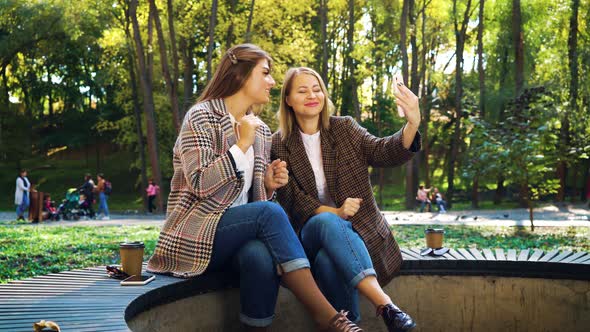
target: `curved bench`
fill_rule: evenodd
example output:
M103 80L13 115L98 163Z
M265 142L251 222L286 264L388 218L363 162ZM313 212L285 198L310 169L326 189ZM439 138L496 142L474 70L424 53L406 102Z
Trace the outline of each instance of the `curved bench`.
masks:
M590 254L539 250L500 250L452 249L442 257L419 256L419 249L403 249L404 261L400 275L384 288L394 300L414 317L419 325L417 331L448 331L453 330L476 331L586 331L590 323ZM63 272L0 285L0 331L32 331L32 323L43 319L55 321L65 331L238 331L239 296L235 281L223 274L208 274L192 279L181 279L160 275L150 284L139 287L129 286L121 287L118 281L108 278L103 267ZM304 310L289 291L281 288L272 331L313 331L314 327ZM384 327L367 301L361 300L362 326L367 331L383 331Z

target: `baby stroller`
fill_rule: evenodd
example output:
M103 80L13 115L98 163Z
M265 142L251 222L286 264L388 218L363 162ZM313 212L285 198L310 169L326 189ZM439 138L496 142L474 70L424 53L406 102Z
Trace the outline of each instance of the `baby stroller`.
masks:
M87 203L84 196L80 194L77 188L71 188L66 191L66 196L58 208L58 212L61 217L65 220L78 220L82 217L87 218L91 216L91 212Z

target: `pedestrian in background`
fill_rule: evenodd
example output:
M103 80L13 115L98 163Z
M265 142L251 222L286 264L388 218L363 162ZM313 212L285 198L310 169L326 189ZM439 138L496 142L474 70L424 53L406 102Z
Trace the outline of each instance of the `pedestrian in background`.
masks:
M31 185L27 177L27 171L24 169L22 169L19 174L16 180L15 200L17 220L24 220L24 214L28 209L30 202L29 197L29 193Z
M97 182L96 191L99 196L99 203L98 214L103 213L102 220L110 220L110 217L108 205L108 196L106 192L107 181L106 180L103 173L99 173L97 176Z
M157 209L154 203L158 193L159 193L160 187L155 183L154 179L150 179L149 184L146 190L148 197L148 209L149 213L154 213L152 212Z

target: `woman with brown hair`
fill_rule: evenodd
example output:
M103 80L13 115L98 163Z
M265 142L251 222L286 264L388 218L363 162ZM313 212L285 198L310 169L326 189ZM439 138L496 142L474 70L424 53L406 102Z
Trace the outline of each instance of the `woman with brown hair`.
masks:
M350 117L331 116L334 107L328 96L326 88L319 74L309 67L291 68L287 73L282 88L279 116L280 131L273 135L271 158L278 158L287 162L290 177L287 185L278 190L278 201L286 210L294 227L299 233L302 244L312 264L312 270L320 288L337 310L349 310L349 319L356 321L360 319L358 294L365 296L375 307L390 332L408 331L415 327L412 318L397 307L381 287L389 282L399 269L402 261L400 250L384 218L378 209L369 179L368 167L390 167L400 165L411 159L420 148L420 137L417 131L420 119L417 97L403 85L399 86L400 93L396 93L398 107L402 107L408 122L399 132L389 137L379 138L370 134Z
M288 175L285 162L280 160L270 161L271 134L268 126L253 114L253 108L269 102L270 90L275 83L271 75L272 60L266 52L251 44L243 44L231 48L224 54L214 75L197 102L186 114L173 151L174 172L168 204L167 219L162 229L154 254L148 262L148 270L158 273L168 273L180 277L193 277L208 271L223 271L233 268L240 275L241 321L252 330L263 330L272 323L280 281L289 288L310 312L320 329L330 331L360 331L356 325L347 320L345 313L337 313L318 289L309 269L310 265L283 209L278 204L267 201L273 197L274 191L287 183Z

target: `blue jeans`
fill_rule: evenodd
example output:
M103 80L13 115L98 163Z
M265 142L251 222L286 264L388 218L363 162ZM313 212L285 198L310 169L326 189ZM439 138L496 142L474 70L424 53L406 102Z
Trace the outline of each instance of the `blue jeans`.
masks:
M225 270L230 266L239 271L240 279L240 296L241 306L240 321L248 326L265 327L272 323L278 292L280 279L277 273L277 267L284 273L310 267L309 262L301 245L283 209L277 204L270 202L255 202L228 209L218 223L215 235L212 256L207 270Z
M99 201L100 199L98 213L99 215L101 212L102 211L103 212L105 217L108 217L109 215L109 211L107 202L108 200L108 194L107 196L104 192L100 192L99 195Z
M360 315L357 285L362 280L368 276L377 276L365 244L359 234L354 231L350 222L332 213L322 213L309 219L302 229L301 234L301 239L304 248L312 264L312 272L320 289L335 309L349 311L349 319L356 321L360 320Z
M20 217L24 217L26 218L27 217L23 216L24 212L26 212L29 206L29 192L24 191L26 192L23 193L23 197L21 203L21 204L16 206L16 211L17 219Z

